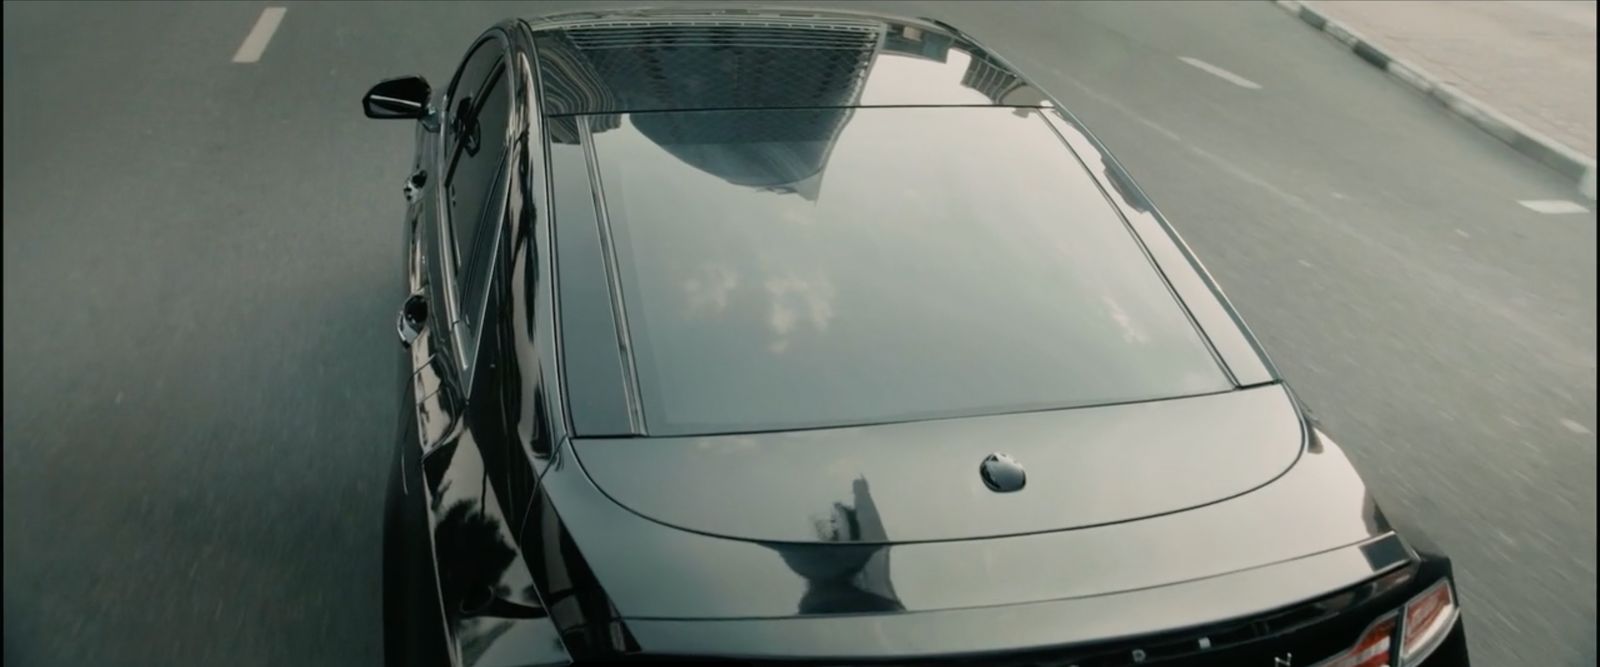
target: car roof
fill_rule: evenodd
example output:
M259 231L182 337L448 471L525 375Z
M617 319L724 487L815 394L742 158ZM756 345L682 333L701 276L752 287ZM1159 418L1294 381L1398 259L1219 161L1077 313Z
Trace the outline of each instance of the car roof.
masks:
M932 22L843 12L722 9L718 10L646 10L569 14L532 24L541 80L540 103L543 115L711 109L944 105L1036 106L1047 98L1015 71L950 28Z

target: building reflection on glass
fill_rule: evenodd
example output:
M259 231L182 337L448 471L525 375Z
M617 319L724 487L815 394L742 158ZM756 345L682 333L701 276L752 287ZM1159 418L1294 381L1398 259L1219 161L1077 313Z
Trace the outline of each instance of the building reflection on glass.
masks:
M1030 107L1038 105L1046 99L1040 90L1027 84L1012 72L986 54L974 53L962 78L962 85L975 89L998 105Z
M887 28L882 48L884 52L919 57L943 63L947 61L947 55L954 42L954 37L943 33L930 33L912 26L895 25Z
M1045 98L999 62L945 34L911 26L844 20L811 20L706 22L638 19L611 26L551 31L538 36L544 107L553 141L576 144L582 121L569 114L591 114L589 132L598 133L620 126L619 112L674 110L716 111L702 114L630 113L630 122L644 135L687 164L733 184L816 199L831 152L877 65L885 57L949 63L952 49L969 59L959 84L1000 105L1035 106Z
M814 202L819 196L823 172L839 135L854 110L847 107L753 111L721 111L691 114L643 114L632 116L631 121L639 132L685 163L736 185L783 193L794 193Z
M797 607L800 614L826 614L901 611L905 609L895 592L890 573L890 549L887 535L865 478L859 478L852 483L852 504L836 502L827 515L814 518L814 526L822 544L767 545L778 551L787 566L806 581L806 589Z

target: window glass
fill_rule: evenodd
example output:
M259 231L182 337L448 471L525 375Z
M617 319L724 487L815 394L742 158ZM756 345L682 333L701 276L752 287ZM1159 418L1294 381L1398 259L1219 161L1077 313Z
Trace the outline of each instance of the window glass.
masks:
M867 423L1145 400L1225 390L1230 382L1140 246L1081 164L1034 110L953 107L675 112L623 115L617 127L593 134L647 427L652 435L716 433Z
M471 106L470 98L474 98L491 73L502 62L502 48L498 39L488 38L475 46L452 79L446 99L445 113L447 118L446 155L452 162L446 167L453 169L453 161L460 137L457 118L467 112Z
M475 331L485 289L494 229L502 209L504 194L504 163L511 106L509 79L498 42L489 40L475 50L452 85L446 144L449 158L444 186L452 243L451 258L460 292L461 317L470 333Z

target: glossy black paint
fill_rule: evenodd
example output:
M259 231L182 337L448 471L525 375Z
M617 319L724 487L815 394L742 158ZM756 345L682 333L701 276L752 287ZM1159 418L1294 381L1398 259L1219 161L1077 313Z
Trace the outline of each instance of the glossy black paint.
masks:
M618 504L662 523L707 534L767 541L805 542L828 541L830 508L849 503L857 479L868 483L892 542L922 542L1017 535L1121 523L1208 505L1250 492L1285 474L1302 454L1304 433L1282 386L1265 386L1198 397L1107 406L840 428L733 435L575 440L573 447L591 480ZM979 462L999 448L1028 465L1028 485L1015 493L993 494L975 472Z
M551 172L586 166L584 124L546 115L551 110L634 110L628 104L685 104L684 98L659 95L634 102L629 89L598 95L615 74L555 72L579 61L541 51L551 34L510 20L485 35L506 53L514 101L504 204L497 219L490 286L476 346L460 345L439 182L448 111L436 111L418 122L415 173L436 176L407 180L407 294L415 330L400 356L406 376L385 535L386 643L389 664L540 665L651 656L830 661L960 658L987 665L1020 658L1129 665L1133 651L1204 663L1263 664L1291 649L1300 658L1344 647L1369 623L1450 572L1449 559L1401 541L1339 448L1315 430L1201 267L1102 147L1065 112L1044 114L1122 216L1240 389L1199 399L992 418L1029 474L1027 486L1003 495L986 490L975 466L997 443L961 443L886 453L984 418L713 438L573 438L577 413L596 414L594 434L638 434L622 356L594 366L562 365L576 345L604 351L622 341L606 288L573 300L559 280L603 281L605 267L567 265L600 254L607 240L576 233L604 217L589 185L557 186ZM1008 67L947 27L924 22L850 18L879 28L886 44L914 30L965 55L872 66L854 103L938 104L972 99L962 82L973 61L1006 82L1007 93L964 103L1042 106L1048 103ZM1132 409L1128 426L1161 443L1122 466L1123 480L1146 498L1118 491L1113 421L1089 413ZM1256 422L1213 410L1204 429L1167 412L1189 401L1214 399L1261 412ZM1053 427L1090 435L1082 466L1040 437ZM596 395L569 395L573 372L612 374ZM559 17L539 29L590 21L668 17L671 13ZM985 530L972 502L1019 502ZM1449 645L1426 664L1467 664L1459 626ZM728 104L768 91L782 102L795 91L755 87L720 91ZM893 461L926 466L920 497ZM1225 653L1194 655L1196 636L1216 637ZM1226 438L1229 428L1273 431L1271 437ZM593 413L572 409L578 401L625 409ZM784 466L797 481L780 490L772 476ZM1175 436L1187 429L1193 453Z
M856 480L836 505L818 507L832 532L808 542L750 540L699 534L647 519L614 503L604 503L605 496L582 470L554 470L543 480L550 491L580 503L562 514L566 525L613 600L628 617L665 619L784 618L796 615L808 581L769 550L828 553L830 544L858 542L833 552L850 555L874 548L890 556L882 572L907 610L926 612L1067 600L1090 601L1139 590L1152 601L1161 597L1152 587L1209 579L1249 569L1263 577L1276 563L1308 577L1319 569L1332 580L1372 570L1366 558L1353 550L1339 566L1315 568L1296 558L1358 546L1391 532L1385 519L1339 449L1324 441L1280 478L1250 494L1183 512L1074 530L1059 530L999 538L903 542L896 537L896 527L875 499L870 481ZM655 554L649 568L636 567L637 553ZM962 478L976 477L970 467L962 466ZM815 525L812 517L802 515L796 523ZM1136 618L1118 618L1117 622L1138 625ZM1327 582L1304 580L1300 585L1319 586ZM1216 604L1240 604L1240 600L1217 600ZM1179 608L1175 613L1196 613L1198 609ZM1043 483L1036 481L1013 499Z
M384 80L374 85L363 98L363 107L365 115L369 118L382 119L418 119L428 115L432 92L426 80L419 76L412 75Z

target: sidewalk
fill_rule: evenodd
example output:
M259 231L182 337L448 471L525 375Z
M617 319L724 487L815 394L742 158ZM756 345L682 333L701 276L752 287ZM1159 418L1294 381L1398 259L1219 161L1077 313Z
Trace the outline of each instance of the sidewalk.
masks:
M1339 29L1354 33L1365 46L1352 44L1359 56L1381 66L1392 60L1403 65L1386 67L1394 75L1431 94L1488 131L1561 171L1567 171L1566 158L1586 158L1591 166L1596 152L1596 0L1308 0L1284 5L1299 4L1326 18L1329 25L1317 26L1346 42ZM1473 114L1504 117L1485 122ZM1592 192L1592 168L1585 188ZM1413 81L1411 69L1424 82ZM1300 17L1316 26L1303 12Z

